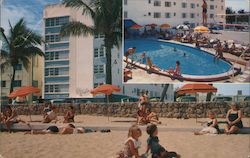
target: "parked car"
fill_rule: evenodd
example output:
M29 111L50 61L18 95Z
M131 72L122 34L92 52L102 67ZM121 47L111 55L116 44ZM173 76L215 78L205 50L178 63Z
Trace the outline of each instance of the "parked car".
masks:
M248 96L244 98L244 101L250 101L250 96Z
M177 97L177 102L197 102L197 101L196 97L192 96L183 96L178 98Z
M223 96L225 97L221 96L223 97L214 97L212 100L212 101L217 102L223 102L228 101L232 101L232 97L227 97Z
M208 28L210 29L208 30L223 30L223 27L221 26L213 26Z

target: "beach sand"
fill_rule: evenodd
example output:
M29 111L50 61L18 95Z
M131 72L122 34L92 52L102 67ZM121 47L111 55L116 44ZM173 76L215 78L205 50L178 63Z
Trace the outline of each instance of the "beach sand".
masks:
M0 155L5 158L35 158L45 157L50 158L54 157L71 158L111 158L116 157L116 153L123 148L123 143L126 139L127 135L127 130L125 131L112 131L109 133L101 133L101 132L81 134L65 135L24 135L24 132L10 133L4 132L0 133ZM250 135L243 134L233 135L211 135L195 136L192 131L182 131L183 128L201 128L201 123L196 123L195 119L180 120L164 118L160 120L164 123L158 127L165 128L177 128L177 131L163 131L159 130L160 143L170 151L175 151L181 154L182 158L247 158L250 156ZM90 125L95 125L97 126L102 125L102 127L109 126L125 126L129 127L134 119L135 118L112 118L108 121L106 117L80 115L75 117L77 123L85 126ZM139 150L141 154L145 152L146 148L146 140L148 136L145 130L143 130L141 139L142 143L142 148ZM244 124L248 127L250 122L249 119L243 119ZM32 116L33 120L40 119L40 116ZM23 119L29 120L27 116L22 116ZM198 119L198 121L204 121L204 119Z

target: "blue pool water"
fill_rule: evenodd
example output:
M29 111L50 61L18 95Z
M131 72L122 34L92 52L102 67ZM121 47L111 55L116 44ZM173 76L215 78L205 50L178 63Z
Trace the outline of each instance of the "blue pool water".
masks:
M181 72L182 74L197 75L211 75L220 74L229 71L231 67L229 63L223 60L214 60L214 56L208 53L198 49L178 44L171 43L154 40L138 39L140 40L125 40L124 46L125 52L128 48L136 46L136 54L134 60L141 61L141 55L144 51L147 57L150 57L153 63L162 69L167 70L170 68L175 68L175 63L178 59L180 62ZM186 54L186 56L183 55Z

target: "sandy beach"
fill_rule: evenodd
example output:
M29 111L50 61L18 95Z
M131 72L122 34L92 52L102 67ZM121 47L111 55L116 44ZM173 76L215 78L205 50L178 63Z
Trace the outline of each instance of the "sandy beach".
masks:
M24 132L10 133L4 132L0 133L0 155L5 158L31 158L38 157L36 158L45 157L50 158L54 157L73 158L83 157L94 158L111 158L116 157L116 153L123 148L123 143L126 139L127 135L127 130L113 130L109 133L101 133L101 132L81 134L63 135L24 135ZM159 133L160 143L169 150L175 151L181 154L183 158L205 158L209 157L216 158L247 158L250 154L250 135L243 134L233 135L212 135L194 136L192 130L185 131L181 130L186 128L190 129L194 128L202 128L201 123L196 123L196 119L191 119L183 120L162 118L163 125L159 125ZM128 127L133 123L134 118L110 118L108 122L107 117L78 115L76 118L77 125L86 126L91 125L105 127L107 126ZM145 130L145 126L141 126L143 133L140 139L142 142L142 147L139 151L140 153L144 153L146 149L146 140L148 136ZM249 126L250 120L248 119L243 119L245 126ZM165 131L164 128L176 128L175 131ZM32 116L32 120L39 120L41 116ZM20 117L29 121L29 117L25 116ZM203 121L206 119L198 119L198 121ZM57 123L57 125L61 125L61 123Z

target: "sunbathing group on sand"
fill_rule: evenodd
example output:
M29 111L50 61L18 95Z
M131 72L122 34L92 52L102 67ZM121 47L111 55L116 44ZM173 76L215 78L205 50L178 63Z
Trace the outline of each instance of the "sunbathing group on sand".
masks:
M235 102L231 104L231 109L228 110L226 117L226 125L224 131L225 134L234 134L238 133L241 128L243 128L243 124L241 118L242 120L242 114L241 110L239 110ZM209 113L208 111L208 116L210 120L209 122L208 120L207 126L200 131L194 132L195 135L212 134L219 134L223 132L221 131L220 131L218 122L216 118L215 119L215 115L211 110Z
M5 106L3 113L0 113L0 123L2 123L6 126L7 130L7 131L11 132L10 128L13 124L21 122L26 124L29 126L31 125L27 122L19 118L18 114L15 108L10 105L6 105L8 106ZM59 120L57 116L57 114L56 107L54 106L49 102L44 104L46 105L45 106L43 110L43 117L41 122L44 123L49 123L53 122L55 123ZM69 106L64 112L64 118L63 123L70 123L74 122L75 111L73 106Z
M9 105L7 107L6 105L5 112L6 113L0 113L0 123L3 123L6 127L8 132L9 131L10 133L10 128L13 124L21 122L22 123L24 123L28 125L30 124L26 122L18 117L17 111Z
M138 139L141 137L142 133L141 129L136 125L132 125L129 129L127 141L126 139L123 150L117 153L117 158L129 158L134 156L136 158L145 158L149 156L149 150L153 158L180 158L180 155L175 152L171 151L169 151L161 145L159 143L158 133L158 129L156 125L155 124L151 124L147 126L146 131L149 136L147 140L147 148L144 154L140 154L138 150L141 146L141 141Z

